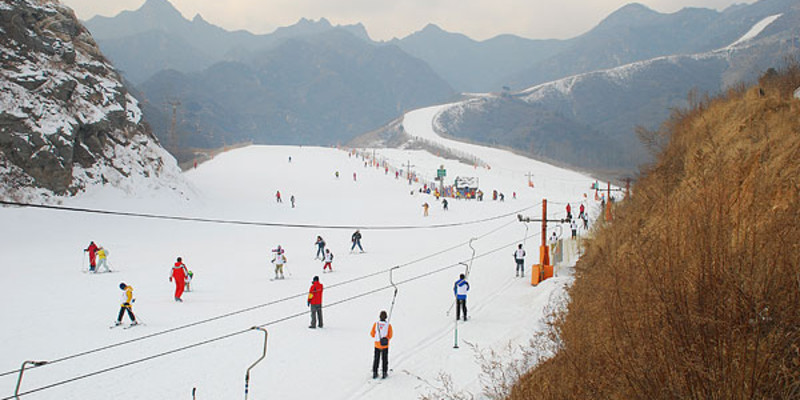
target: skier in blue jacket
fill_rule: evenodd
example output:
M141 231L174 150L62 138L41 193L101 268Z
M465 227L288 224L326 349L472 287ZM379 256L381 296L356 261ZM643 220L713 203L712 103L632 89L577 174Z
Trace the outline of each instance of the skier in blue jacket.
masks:
M469 284L466 280L464 274L460 274L460 279L455 282L453 290L456 297L456 321L460 318L461 311L463 310L463 320L466 321L467 319L467 310L466 305L467 293L470 288Z

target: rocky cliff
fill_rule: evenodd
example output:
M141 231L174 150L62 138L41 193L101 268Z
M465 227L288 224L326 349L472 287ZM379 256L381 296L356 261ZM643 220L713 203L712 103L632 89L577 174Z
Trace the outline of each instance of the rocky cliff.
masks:
M169 188L179 193L185 190L176 162L159 144L143 121L138 102L127 90L119 74L101 53L91 36L70 9L54 0L1 0L0 5L0 105L0 198L21 198L35 193L44 196L73 195L93 185L112 185L129 193L142 186Z

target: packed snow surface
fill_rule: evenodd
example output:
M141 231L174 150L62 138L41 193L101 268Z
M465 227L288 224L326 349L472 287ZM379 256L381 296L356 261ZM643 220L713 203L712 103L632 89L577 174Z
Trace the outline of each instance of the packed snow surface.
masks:
M404 177L344 150L317 147L255 146L230 151L183 174L198 191L191 199L176 200L174 195L146 187L135 193L97 188L66 202L65 206L185 217L267 223L272 225L197 222L27 208L0 208L2 250L0 254L0 318L5 328L0 333L0 399L12 399L20 366L24 360L48 360L53 364L26 370L20 389L24 399L188 399L194 387L198 399L231 399L243 396L245 371L262 354L264 334L248 329L259 324L269 331L266 358L251 370L249 399L408 399L435 392L441 372L451 375L454 387L483 399L478 352L521 347L545 327L543 316L561 303L572 276L568 265L557 269L557 276L535 287L529 283L531 265L538 262L541 225L519 223L516 214L540 218L542 198L548 198L550 217L563 217L566 201L576 210L582 200L594 214L595 202L588 177L499 150L448 141L433 135L432 120L439 107L410 112L404 122L407 131L471 153L489 164L479 168L418 151L367 149L363 152L399 169L410 163L422 181L409 183ZM448 212L431 196L418 191L441 165L447 170L446 183L458 176L478 178L484 201L450 199ZM371 380L373 340L368 334L380 311L392 309L391 322L395 333L389 349L389 379ZM464 270L470 263L469 322L458 322L458 349L454 348L453 284ZM134 287L134 312L144 325L129 329L110 329L119 309L120 281ZM324 285L324 328L308 329L307 291L315 274ZM175 302L168 273L179 255L196 276L182 303ZM112 273L88 274L85 249L91 240L108 249ZM334 254L333 273L323 273L313 243L320 234ZM283 246L288 259L286 280L274 280L271 249ZM512 252L521 242L527 251L525 278L515 278ZM350 235L360 227L366 253L350 252ZM505 194L505 202L491 200L494 189ZM430 216L422 216L425 202L431 205ZM79 354L114 344L107 350ZM553 223L549 232L563 233ZM532 174L534 187L528 186L528 174Z

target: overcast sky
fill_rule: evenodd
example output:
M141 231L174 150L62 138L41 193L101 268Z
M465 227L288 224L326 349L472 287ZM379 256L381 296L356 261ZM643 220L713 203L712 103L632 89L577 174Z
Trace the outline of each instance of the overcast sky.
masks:
M243 29L256 33L268 33L281 26L291 25L301 18L318 19L324 16L334 24L346 24L363 23L371 37L376 40L386 40L396 37L402 37L419 30L429 23L433 23L448 31L463 33L474 39L482 40L505 33L536 39L574 37L590 29L615 10L634 1L618 0L168 0L189 20L199 13L205 20L229 30ZM65 4L73 8L80 19L86 20L95 15L113 16L124 10L135 10L146 0L60 0ZM754 0L642 0L637 1L659 12L672 13L684 7L703 7L721 10L733 4L754 2Z

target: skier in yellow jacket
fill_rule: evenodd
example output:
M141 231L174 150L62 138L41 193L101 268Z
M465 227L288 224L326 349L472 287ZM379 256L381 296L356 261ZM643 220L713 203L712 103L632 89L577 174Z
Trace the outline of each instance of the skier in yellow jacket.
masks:
M121 299L121 306L115 326L121 325L124 314L126 310L131 321L132 326L138 324L132 311L132 303L135 301L133 297L133 290L132 286L127 285L124 283L120 283L119 287L123 292Z

